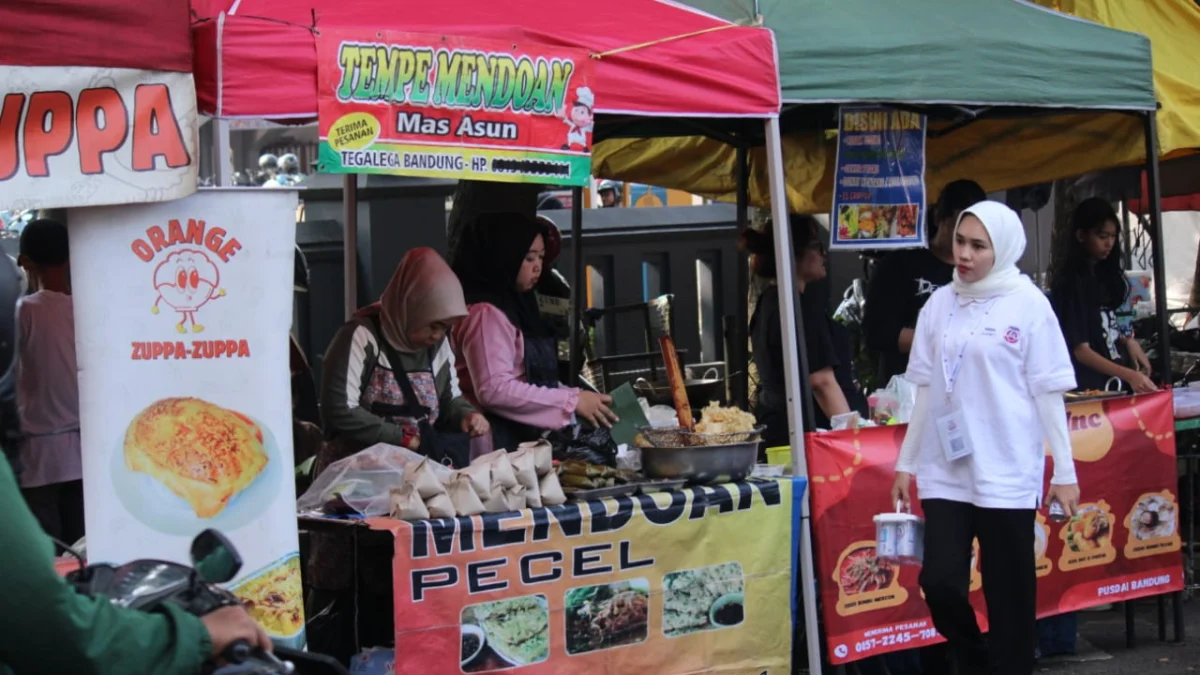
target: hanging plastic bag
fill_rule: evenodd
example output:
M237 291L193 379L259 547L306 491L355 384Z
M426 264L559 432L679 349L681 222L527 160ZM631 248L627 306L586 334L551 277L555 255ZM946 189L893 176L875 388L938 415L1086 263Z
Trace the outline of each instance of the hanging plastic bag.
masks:
M404 482L407 467L411 462L425 459L421 455L401 447L384 444L378 444L351 456L334 462L315 478L312 484L297 501L297 510L301 512L342 513L347 508L366 517L387 516L391 510L391 489L400 487ZM444 472L449 476L449 468Z

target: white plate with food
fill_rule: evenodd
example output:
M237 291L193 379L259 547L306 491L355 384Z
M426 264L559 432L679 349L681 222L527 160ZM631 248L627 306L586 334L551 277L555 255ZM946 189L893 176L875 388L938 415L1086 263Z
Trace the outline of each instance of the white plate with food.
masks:
M114 488L122 505L143 524L165 534L191 537L206 528L214 528L229 534L265 513L278 495L284 475L280 450L271 429L252 418L197 399L179 398L159 400L137 415L117 443L110 459Z
M1134 507L1130 520L1130 530L1134 538L1140 541L1145 541L1170 537L1175 534L1177 523L1176 508L1174 503L1161 495L1150 495L1141 499Z

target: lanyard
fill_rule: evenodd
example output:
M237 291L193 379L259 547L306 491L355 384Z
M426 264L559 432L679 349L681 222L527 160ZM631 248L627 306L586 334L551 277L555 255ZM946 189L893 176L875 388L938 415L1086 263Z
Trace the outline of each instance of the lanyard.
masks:
M948 358L948 340L956 312L959 304L957 292L952 302L951 311L943 334L942 357L942 365L944 377L946 384L946 396L948 401L951 395L962 365L966 349L969 344L995 305L996 300L993 299L986 304L982 316L976 321L965 340L964 340L952 367Z

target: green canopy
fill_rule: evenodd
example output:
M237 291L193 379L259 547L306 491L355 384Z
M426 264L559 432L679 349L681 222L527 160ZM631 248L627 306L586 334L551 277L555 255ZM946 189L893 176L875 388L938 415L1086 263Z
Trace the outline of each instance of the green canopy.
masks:
M1116 30L1015 0L687 0L695 8L741 23L753 23L759 14L764 25L773 30L778 44L782 97L785 104L875 102L1100 109L1154 110L1150 41L1141 35Z

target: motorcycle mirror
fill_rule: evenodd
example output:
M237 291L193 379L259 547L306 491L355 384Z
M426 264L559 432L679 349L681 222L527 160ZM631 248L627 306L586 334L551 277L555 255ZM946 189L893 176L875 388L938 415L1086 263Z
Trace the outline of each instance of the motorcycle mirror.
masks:
M233 579L241 568L243 562L232 543L224 535L213 529L208 529L195 537L192 543L190 553L193 566L202 579L211 583L224 583Z

